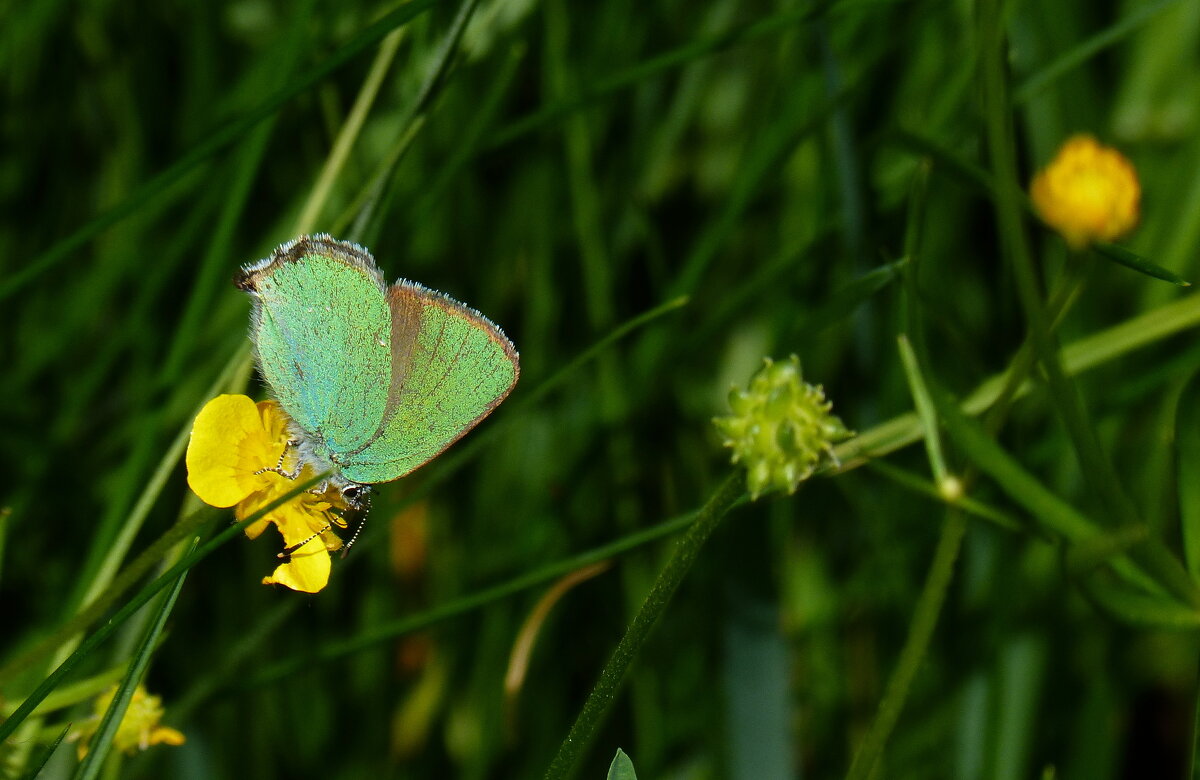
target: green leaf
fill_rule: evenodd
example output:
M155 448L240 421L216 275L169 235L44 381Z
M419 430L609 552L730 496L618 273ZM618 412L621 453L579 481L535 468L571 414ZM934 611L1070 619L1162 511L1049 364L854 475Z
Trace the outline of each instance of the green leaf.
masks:
M1190 287L1191 283L1170 271L1123 247L1105 241L1095 241L1093 246L1097 252L1108 259L1151 277L1168 282L1180 287Z
M607 780L637 780L637 778L633 764L630 758L622 749L618 748L609 768L607 775Z

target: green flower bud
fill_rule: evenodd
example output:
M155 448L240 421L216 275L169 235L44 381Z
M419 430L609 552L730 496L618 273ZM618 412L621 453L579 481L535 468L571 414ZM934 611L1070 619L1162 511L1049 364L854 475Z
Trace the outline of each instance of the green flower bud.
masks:
M729 398L732 415L714 418L714 423L724 439L723 444L733 450L732 462L742 464L747 469L747 483L752 499L773 490L785 490L790 494L825 461L835 461L833 444L852 435L839 418L831 413L832 403L826 400L822 388L803 382L799 358L794 355L779 364L766 357L764 367L756 373L745 390L732 388Z

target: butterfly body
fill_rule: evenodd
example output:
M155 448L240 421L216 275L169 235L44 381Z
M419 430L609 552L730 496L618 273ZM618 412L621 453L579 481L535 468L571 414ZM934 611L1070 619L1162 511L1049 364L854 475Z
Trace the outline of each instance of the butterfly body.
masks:
M442 294L405 279L388 286L368 252L360 246L321 235L300 237L277 248L268 258L242 268L234 282L253 297L251 333L260 372L295 427L301 460L332 472L341 487L387 482L405 475L439 454L492 411L509 393L519 377L518 353L500 328L478 312Z

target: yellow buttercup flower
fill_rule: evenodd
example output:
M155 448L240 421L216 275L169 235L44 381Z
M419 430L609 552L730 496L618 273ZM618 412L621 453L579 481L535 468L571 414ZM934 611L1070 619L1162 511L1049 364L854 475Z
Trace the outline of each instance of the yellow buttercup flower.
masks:
M288 418L274 400L257 403L245 395L221 395L208 402L195 419L186 456L189 485L201 500L215 507L236 507L236 518L242 520L295 487L295 480L306 480L316 476L309 465L297 470L297 448L289 441ZM316 593L327 584L331 566L329 551L341 549L342 541L331 529L346 526L340 514L348 507L338 490L330 485L323 493L304 492L245 528L248 538L257 538L270 523L276 525L288 550L298 545L263 583L280 584L298 591Z
M164 711L159 697L148 694L143 685L137 685L125 713L118 727L113 740L113 745L129 755L157 744L182 745L185 741L185 735L175 729L159 725ZM114 684L97 698L94 705L94 714L75 729L68 739L80 742L77 750L80 760L88 753L89 742L99 727L100 721L114 699L118 686Z
M1094 240L1112 241L1136 226L1139 215L1140 187L1135 170L1129 161L1115 149L1102 146L1090 135L1076 135L1063 144L1054 160L1034 177L1030 189L1032 201L1041 219L1064 236L1070 246L1078 251Z

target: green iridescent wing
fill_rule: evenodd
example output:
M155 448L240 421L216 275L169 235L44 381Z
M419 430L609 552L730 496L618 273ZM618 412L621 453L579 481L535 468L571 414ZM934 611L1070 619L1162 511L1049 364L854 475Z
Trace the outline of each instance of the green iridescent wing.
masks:
M370 442L353 452L340 454L336 459L346 477L360 483L386 482L401 477L435 457L491 412L510 393L519 375L518 355L512 344L497 326L478 312L442 294L402 280L388 289L387 300L391 310L392 378L383 425Z
M369 254L359 247L324 236L303 237L278 248L268 259L242 270L237 285L252 294L254 305L251 329L261 373L285 412L336 462L337 454L357 450L374 438L388 412L391 371L392 326L385 285Z

